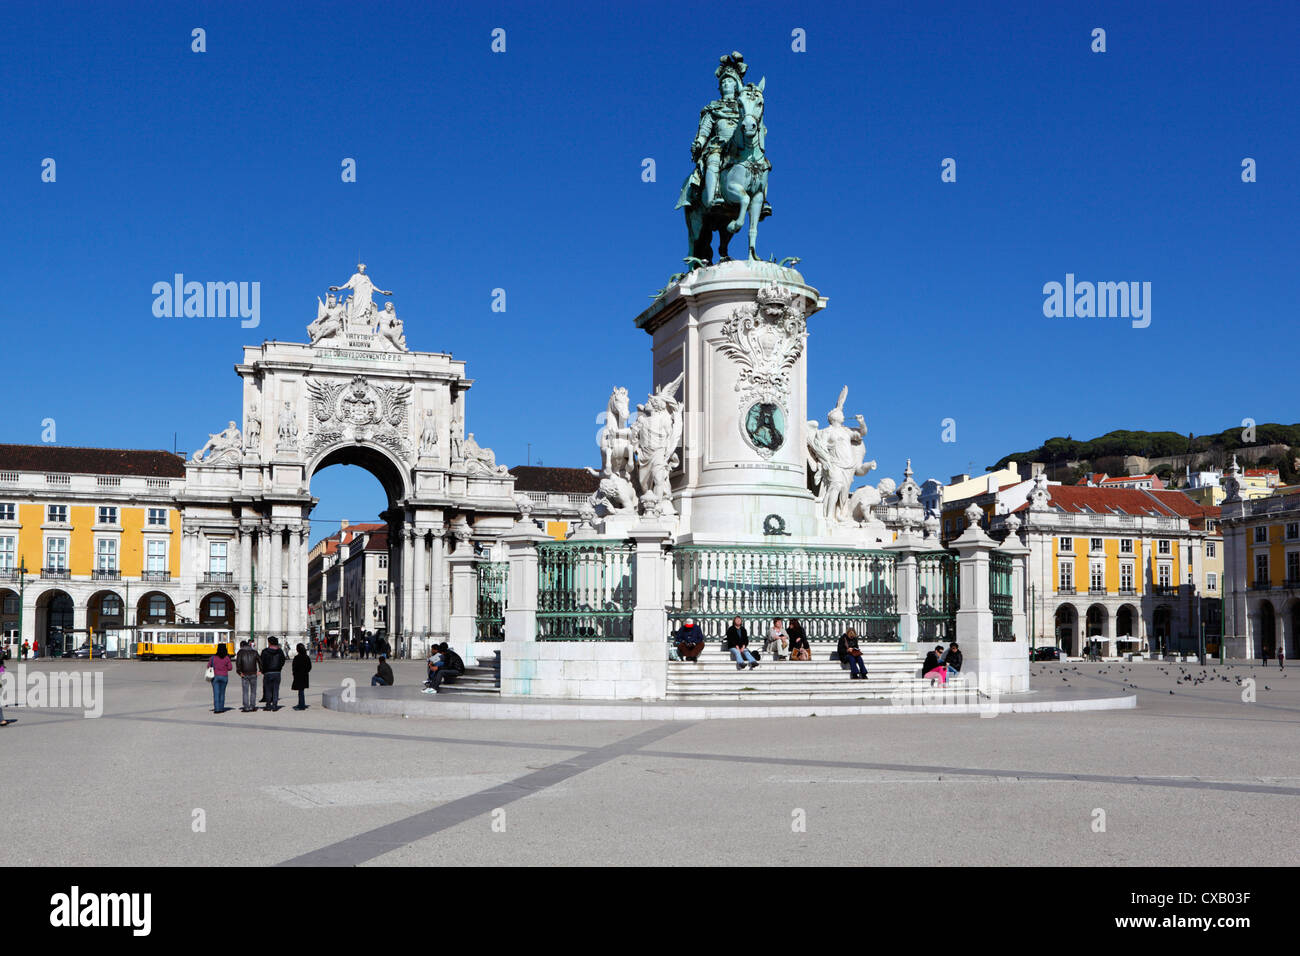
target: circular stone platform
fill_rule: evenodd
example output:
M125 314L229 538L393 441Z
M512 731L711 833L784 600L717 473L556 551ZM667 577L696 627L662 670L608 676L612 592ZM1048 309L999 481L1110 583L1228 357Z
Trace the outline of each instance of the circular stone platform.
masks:
M998 716L1006 714L1136 709L1136 695L1120 692L1112 696L1072 689L1054 689L999 695L996 701L967 690L949 693L939 690L909 693L897 699L823 699L803 701L616 701L549 699L462 694L452 691L425 696L417 686L357 687L345 702L343 688L324 691L323 704L327 709L356 714L454 719L559 720L636 720L647 721L792 717L875 716L921 714Z

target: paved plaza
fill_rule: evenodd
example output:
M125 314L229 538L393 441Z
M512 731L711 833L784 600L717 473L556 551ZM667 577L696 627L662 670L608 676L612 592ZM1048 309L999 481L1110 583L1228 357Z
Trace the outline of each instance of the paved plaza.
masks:
M213 714L201 664L47 661L27 668L104 673L104 714L95 720L66 709L5 708L16 722L0 731L6 785L0 795L5 831L0 863L45 865L848 864L1278 865L1294 863L1294 852L1277 831L1300 807L1300 762L1293 745L1300 722L1300 674L1247 665L1209 667L1202 683L1200 667L1157 662L1034 664L1031 687L1137 693L1138 709L1090 713L636 722L420 719L349 714L323 709L320 695L349 677L367 685L373 662L325 661L313 669L308 711ZM398 684L418 682L423 664L399 662ZM1244 703L1238 681L1254 676L1258 700ZM239 705L237 683L226 703Z

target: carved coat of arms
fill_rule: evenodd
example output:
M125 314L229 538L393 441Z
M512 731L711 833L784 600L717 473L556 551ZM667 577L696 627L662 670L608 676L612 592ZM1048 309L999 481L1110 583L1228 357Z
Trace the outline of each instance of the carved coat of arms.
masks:
M407 426L411 389L409 385L376 386L358 374L349 381L310 380L305 384L312 401L309 417L310 434L305 452L309 456L332 444L361 440L370 440L387 446L403 458L409 459L411 452Z
M789 375L802 353L807 335L806 321L797 293L772 283L758 291L756 304L738 307L722 328L723 341L718 346L720 352L741 366L736 386L737 391L761 393L784 400L790 389Z

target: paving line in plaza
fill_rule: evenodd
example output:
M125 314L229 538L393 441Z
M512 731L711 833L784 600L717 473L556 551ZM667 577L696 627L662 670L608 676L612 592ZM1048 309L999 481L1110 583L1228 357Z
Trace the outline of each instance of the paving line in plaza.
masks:
M896 773L972 778L996 781L1003 778L1023 782L1052 782L1118 785L1210 790L1290 796L1300 797L1300 787L1289 787L1257 782L1238 782L1216 781L1191 777L1127 776L1005 769L951 767L742 755L641 750L633 756L812 768L847 769Z
M356 866L534 794L615 759L633 754L643 747L694 725L689 723L671 722L538 770L502 784L496 785L420 813L321 848L283 862L279 866Z

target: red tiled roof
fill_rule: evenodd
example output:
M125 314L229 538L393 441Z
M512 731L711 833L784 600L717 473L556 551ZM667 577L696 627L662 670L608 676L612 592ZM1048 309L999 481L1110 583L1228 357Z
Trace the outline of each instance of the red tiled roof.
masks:
M1131 482L1145 480L1153 480L1156 476L1152 474L1112 477L1103 479L1101 485L1125 482Z
M1179 512L1165 505L1153 495L1165 493L1133 488L1075 486L1047 486L1051 504L1068 513L1126 514L1141 517L1157 516L1164 517L1178 516ZM1028 506L1027 502L1015 510L1025 510Z
M74 447L43 444L36 445L0 444L0 471L17 471L78 474L119 475L167 478L184 478L186 465L180 456L164 450L139 450Z
M542 466L516 466L509 469L509 473L516 477L515 490L519 492L541 492L563 494L591 494L599 489L600 477L589 473L585 469Z

